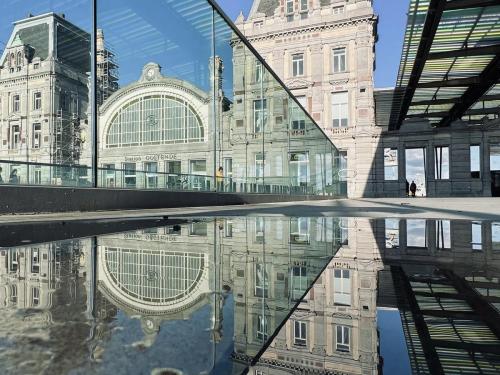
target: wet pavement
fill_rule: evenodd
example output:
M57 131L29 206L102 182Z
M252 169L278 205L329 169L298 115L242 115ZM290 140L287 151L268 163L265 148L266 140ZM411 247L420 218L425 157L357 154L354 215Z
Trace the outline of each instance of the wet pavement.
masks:
M488 221L334 217L284 217L255 215L247 217L195 217L178 220L143 220L62 225L29 224L25 228L4 226L0 230L0 359L3 374L253 374L500 374L500 222Z

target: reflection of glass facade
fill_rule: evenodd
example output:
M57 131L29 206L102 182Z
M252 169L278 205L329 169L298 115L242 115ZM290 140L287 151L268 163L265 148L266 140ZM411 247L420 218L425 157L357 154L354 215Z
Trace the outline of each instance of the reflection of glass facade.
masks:
M3 141L0 145L1 183L85 186L112 188L207 191L301 195L343 196L345 190L339 186L339 153L330 141L228 20L208 0L135 4L128 2L88 0L75 7L69 0L43 10L50 13L37 15L18 21L12 12L1 12L0 21L6 24L17 21L2 56L2 82L0 86L0 122ZM304 56L299 54L293 62L297 77L304 73ZM54 73L55 81L35 80L43 71ZM95 5L96 29L92 29L92 5ZM12 84L19 81L19 87L12 91ZM94 42L97 51L89 51ZM26 14L31 4L26 4Z

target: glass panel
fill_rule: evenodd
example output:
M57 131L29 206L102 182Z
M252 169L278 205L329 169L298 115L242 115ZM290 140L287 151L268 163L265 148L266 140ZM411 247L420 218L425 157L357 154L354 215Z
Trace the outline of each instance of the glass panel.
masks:
M395 148L384 148L384 176L385 180L393 180L398 181L398 150Z
M470 166L471 178L477 179L476 178L481 178L481 156L480 152L481 148L479 145L471 145L470 148Z
M20 2L12 0L5 0L0 3L0 53L0 74L2 85L0 92L0 140L0 158L3 162L3 167L0 171L0 183L75 186L90 186L92 181L91 159L92 119L89 93L91 72L90 52L92 28L92 0L71 1L67 0L38 2L34 1Z
M407 221L407 247L426 248L427 246L426 221L421 219L420 219L412 219Z

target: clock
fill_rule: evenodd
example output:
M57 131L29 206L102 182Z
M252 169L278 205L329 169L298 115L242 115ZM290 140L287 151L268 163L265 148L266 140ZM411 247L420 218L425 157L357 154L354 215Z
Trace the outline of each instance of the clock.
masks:
M155 75L155 70L152 68L151 68L147 70L146 74L146 78L149 80L153 79Z

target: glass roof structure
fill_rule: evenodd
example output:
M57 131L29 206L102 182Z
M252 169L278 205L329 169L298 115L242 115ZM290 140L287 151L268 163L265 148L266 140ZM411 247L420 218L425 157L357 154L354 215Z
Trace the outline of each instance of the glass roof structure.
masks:
M390 130L399 129L403 121L410 118L424 118L429 120L433 126L444 127L459 119L472 122L479 122L486 118L499 118L500 111L500 0L411 0L400 67L393 101L389 126Z

